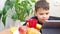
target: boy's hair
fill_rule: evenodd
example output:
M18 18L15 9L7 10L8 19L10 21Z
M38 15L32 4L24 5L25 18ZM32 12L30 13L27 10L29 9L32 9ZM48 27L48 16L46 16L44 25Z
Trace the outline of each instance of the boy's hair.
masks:
M37 9L41 8L45 10L49 10L49 3L45 0L40 0L36 2L35 5L35 11L37 11Z

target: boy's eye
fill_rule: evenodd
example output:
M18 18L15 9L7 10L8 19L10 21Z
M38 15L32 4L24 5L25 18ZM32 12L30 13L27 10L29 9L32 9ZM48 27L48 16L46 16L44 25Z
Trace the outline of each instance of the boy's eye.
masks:
M41 15L43 15L43 13L38 14Z
M49 13L46 13L47 16Z

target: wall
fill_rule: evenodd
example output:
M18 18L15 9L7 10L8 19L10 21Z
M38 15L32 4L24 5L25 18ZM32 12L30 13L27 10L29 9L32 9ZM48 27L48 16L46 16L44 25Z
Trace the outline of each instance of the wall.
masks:
M60 0L47 0L50 4L50 15L52 16L56 16L60 17Z

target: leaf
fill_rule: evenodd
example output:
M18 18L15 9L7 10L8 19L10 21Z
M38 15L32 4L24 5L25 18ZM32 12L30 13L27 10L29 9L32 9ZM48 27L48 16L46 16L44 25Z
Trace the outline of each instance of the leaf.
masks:
M36 0L31 0L31 2L36 2Z
M13 8L13 2L9 0L7 0L5 3L5 5L2 12L3 12L3 15L5 15L10 8Z
M5 6L3 9L2 13L4 14L2 15L5 15L9 9L9 6Z
M0 20L2 16L2 11L0 9Z
M3 15L2 20L2 21L5 27L6 19L7 15Z
M16 13L15 12L12 16L12 18L14 21L18 19L18 17Z

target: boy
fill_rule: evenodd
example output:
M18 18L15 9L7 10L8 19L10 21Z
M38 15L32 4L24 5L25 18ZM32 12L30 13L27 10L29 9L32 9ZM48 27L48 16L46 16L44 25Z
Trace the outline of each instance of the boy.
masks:
M38 22L37 23L41 25L44 25L42 24L46 21L45 20L51 19L49 17L49 3L45 0L40 0L36 2L35 5L34 17L30 18L32 19L36 19ZM27 25L27 23L23 24L26 25Z
M36 19L37 21L39 22L37 23L42 25L45 21L46 20L50 19L49 18L49 3L45 0L39 0L41 1L37 1L35 4L35 6L34 17L30 18L33 19L33 18ZM27 23L23 24L26 25L26 24Z

